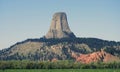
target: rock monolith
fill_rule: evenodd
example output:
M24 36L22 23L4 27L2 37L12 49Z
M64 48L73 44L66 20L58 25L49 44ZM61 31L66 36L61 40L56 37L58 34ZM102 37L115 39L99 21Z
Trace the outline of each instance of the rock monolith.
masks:
M70 29L67 21L67 17L66 13L62 12L58 12L54 14L53 17L50 28L48 32L45 36L45 38L49 39L52 38L60 38L58 39L63 38L75 38L75 36L73 32L72 33Z

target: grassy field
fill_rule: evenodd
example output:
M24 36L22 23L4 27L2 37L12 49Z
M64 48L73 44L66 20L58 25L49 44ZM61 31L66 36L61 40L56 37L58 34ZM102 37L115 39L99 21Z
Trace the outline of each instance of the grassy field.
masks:
M4 70L0 70L0 72L120 72L120 69L11 69L7 70L2 71Z

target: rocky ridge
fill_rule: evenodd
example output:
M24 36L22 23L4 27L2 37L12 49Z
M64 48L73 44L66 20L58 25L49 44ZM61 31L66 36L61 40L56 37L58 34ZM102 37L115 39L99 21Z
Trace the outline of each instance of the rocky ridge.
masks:
M76 61L79 62L88 64L94 62L106 62L104 63L113 62L115 61L116 62L120 62L120 59L118 57L114 56L109 53L108 53L103 50L97 52L95 52L88 54L81 54L77 56L78 55L73 54L73 57L76 58Z

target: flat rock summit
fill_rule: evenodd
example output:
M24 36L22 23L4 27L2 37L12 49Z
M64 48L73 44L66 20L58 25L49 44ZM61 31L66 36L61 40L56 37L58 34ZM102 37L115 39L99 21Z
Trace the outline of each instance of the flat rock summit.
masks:
M75 34L74 36L73 32L71 32L71 31L68 24L67 20L67 16L66 13L62 12L58 12L54 14L53 17L50 28L48 32L45 36L45 38L49 39L50 38L75 38Z

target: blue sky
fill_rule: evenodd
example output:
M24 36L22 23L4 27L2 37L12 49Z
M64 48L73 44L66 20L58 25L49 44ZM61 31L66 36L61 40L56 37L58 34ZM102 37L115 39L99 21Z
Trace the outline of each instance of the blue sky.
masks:
M111 40L120 41L120 0L0 0L0 49L6 48L16 43L24 40L28 38L39 38L45 35L47 32L49 28L51 22L52 16L55 12L66 12L68 18L68 22L71 29L75 34L78 37L93 37L102 39L107 40Z

